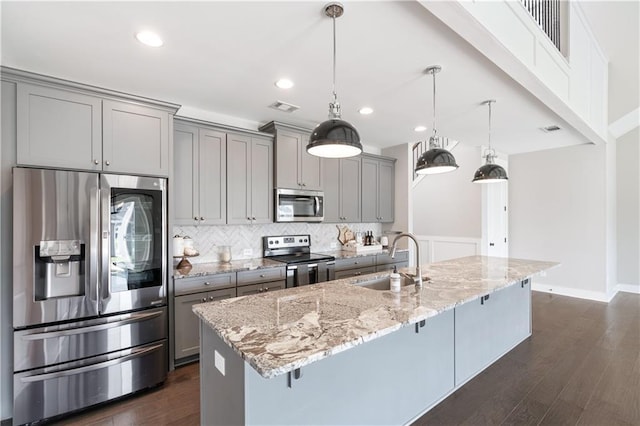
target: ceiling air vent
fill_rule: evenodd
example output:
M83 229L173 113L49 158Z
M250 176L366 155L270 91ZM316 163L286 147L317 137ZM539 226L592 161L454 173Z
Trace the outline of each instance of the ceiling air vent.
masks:
M272 104L268 107L284 112L291 113L301 108L300 107L292 104L291 104L281 101L277 101Z
M559 126L555 125L549 125L551 126L547 126L540 129L546 133L548 133L553 132L561 130L561 128Z

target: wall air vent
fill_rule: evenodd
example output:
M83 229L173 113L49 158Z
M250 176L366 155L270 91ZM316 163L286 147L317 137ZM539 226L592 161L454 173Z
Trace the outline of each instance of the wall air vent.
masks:
M554 132L562 129L558 126L556 125L551 125L549 126L543 127L540 129L546 133Z
M269 106L270 108L278 110L284 112L291 113L301 108L300 107L292 104L291 104L281 101L277 101L270 105Z

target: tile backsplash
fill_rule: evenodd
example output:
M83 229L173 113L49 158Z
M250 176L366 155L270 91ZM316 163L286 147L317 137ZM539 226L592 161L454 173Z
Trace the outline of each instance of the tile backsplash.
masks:
M311 250L317 252L335 250L340 248L340 244L337 239L339 232L335 223L328 224L296 223L271 223L273 224L255 225L198 226L173 226L173 235L190 236L194 241L194 247L200 252L200 256L189 259L191 263L218 262L217 251L217 246L222 245L231 246L232 254L232 259L241 259L262 257L262 237L276 235L310 234L312 243ZM382 232L380 223L346 223L340 225L349 227L352 231L359 232L372 231L378 240ZM338 243L336 248L331 247L331 243ZM245 254L245 250L251 250L251 255Z

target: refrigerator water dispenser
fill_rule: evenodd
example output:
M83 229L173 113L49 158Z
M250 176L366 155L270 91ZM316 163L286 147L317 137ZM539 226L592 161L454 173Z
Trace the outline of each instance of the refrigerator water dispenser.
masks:
M35 275L34 283L36 300L43 300L60 297L79 296L84 295L85 284L84 257L84 244L78 240L56 240L54 241L41 241L39 246L35 246Z

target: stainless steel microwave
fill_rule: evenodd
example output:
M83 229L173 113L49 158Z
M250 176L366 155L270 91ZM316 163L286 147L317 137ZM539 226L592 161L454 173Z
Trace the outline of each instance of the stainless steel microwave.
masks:
M275 210L276 222L321 222L324 218L324 193L321 191L275 188Z

